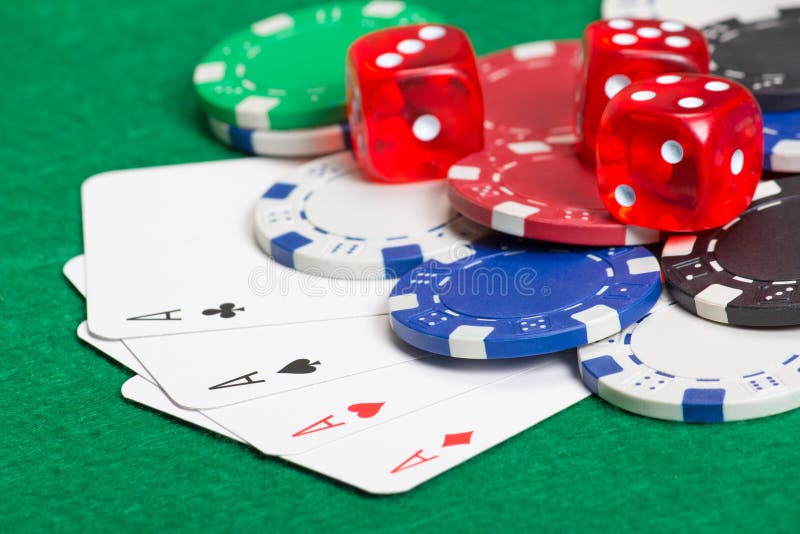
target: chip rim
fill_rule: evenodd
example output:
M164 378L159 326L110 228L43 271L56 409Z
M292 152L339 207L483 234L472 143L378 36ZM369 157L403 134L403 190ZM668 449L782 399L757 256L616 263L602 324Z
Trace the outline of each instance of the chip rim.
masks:
M739 396L749 391L740 384L727 378L675 376L668 372L659 370L649 365L641 355L633 352L632 345L636 329L652 317L677 304L665 294L649 313L619 333L599 341L577 348L580 376L588 389L606 402L628 412L655 419L693 423L713 423L745 420L776 415L800 407L800 377L800 351L780 363L786 369L791 362L795 364L791 371L782 376L784 384L791 382L787 378L795 378L795 388L784 395L755 393L743 399ZM644 370L649 370L651 374L673 381L664 387L666 394L653 399L634 394L635 390L628 388L634 381L634 377L642 377ZM717 404L703 399L703 393L694 397L700 401L689 405L688 411L684 403L687 390L702 390L715 391L724 390L723 401ZM740 378L752 378L782 368L774 365L765 369L755 370ZM791 399L795 400L787 405L778 401ZM726 404L730 390L735 396ZM758 409L774 405L778 406L764 410ZM676 403L675 398L681 398L681 404Z
M667 287L676 302L689 312L708 320L730 325L758 327L800 326L800 297L789 309L752 306L743 301L753 296L746 289L753 289L755 282L730 271L716 259L715 250L708 250L726 236L729 230L747 218L749 214L758 212L766 206L779 202L785 197L791 198L800 197L800 175L759 182L752 204L742 214L724 226L700 232L672 236L666 242L660 259ZM679 272L682 266L702 262L709 275L700 277L696 283L687 284L684 277ZM731 295L736 291L741 291L740 295L721 306L718 298L702 294L710 289L717 295L724 293ZM789 286L785 280L758 280L783 289ZM791 285L800 294L800 278Z
M791 25L795 33L800 31L800 7L779 9L774 16L751 21L744 21L739 18L729 18L706 25L703 29L703 33L708 43L711 58L710 73L733 80L745 87L751 92L759 103L763 111L771 112L796 110L800 105L800 70L792 76L786 71L780 73L774 72L766 73L762 72L735 70L736 76L726 76L729 66L719 64L716 59L719 47L730 46L734 33L742 34L745 30L753 28L758 32L766 31L773 32L774 28L769 29L757 28L768 22L773 22L778 25ZM782 75L790 84L771 85L764 87L758 87L766 75Z
M263 251L279 263L299 271L318 276L349 280L393 279L400 276L420 263L431 259L469 256L473 254L472 242L485 236L490 231L472 222L450 209L450 217L445 221L438 221L421 232L412 235L386 236L379 238L340 235L314 225L306 216L306 205L309 199L326 185L340 179L361 180L390 194L396 194L399 187L412 188L417 184L384 184L368 181L363 176L352 152L343 151L307 162L288 175L272 183L256 205L253 218L256 240ZM343 248L362 247L356 254L332 257L330 250L335 244ZM365 220L363 225L368 226L370 221Z
M601 6L601 15L603 19L626 18L654 19L673 20L677 19L684 23L697 27L702 26L732 17L747 18L755 16L759 18L767 13L767 8L772 9L771 16L776 16L780 8L781 2L773 0L760 0L758 10L754 12L747 9L740 5L729 14L720 18L695 18L691 19L682 17L673 11L674 6L669 1L661 0L603 0ZM710 11L717 13L716 6L711 3L703 4L691 1L692 7L691 12L693 16L697 17ZM772 5L766 5L769 1Z
M577 249L548 247L544 244L523 246L515 245L508 247L502 244L480 248L474 257L447 263L431 261L410 270L396 284L389 296L390 326L397 336L414 347L447 357L477 359L494 359L536 356L573 348L605 337L637 320L652 307L659 297L662 289L659 266L656 257L644 247L622 247L603 249ZM455 276L457 271L477 267L480 263L502 256L528 250L549 252L586 257L593 265L601 261L606 263L605 270L610 279L627 281L638 292L635 297L629 297L633 292L625 293L628 300L601 299L601 295L607 295L610 288L607 284L594 295L587 295L577 306L573 301L551 310L525 316L489 318L466 315L451 309L443 302L437 290L438 286ZM542 318L547 321L563 321L571 325L542 335L536 331L524 336L513 330L517 321L537 321ZM422 326L420 315L433 313L446 318L434 325ZM498 328L511 329L511 333L498 333L488 325L498 325ZM484 337L477 339L471 336L483 333ZM480 294L470 298L481 299ZM622 306L623 300L630 305Z
M207 117L209 130L214 138L225 145L250 155L274 157L310 157L319 156L350 149L349 125L345 122L331 125L312 128L291 130L270 130L248 129L227 124L211 117Z

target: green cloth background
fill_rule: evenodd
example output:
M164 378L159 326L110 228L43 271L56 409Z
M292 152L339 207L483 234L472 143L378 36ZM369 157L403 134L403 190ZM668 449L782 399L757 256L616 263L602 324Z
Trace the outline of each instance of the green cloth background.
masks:
M710 529L798 531L800 483L800 411L749 422L702 426L669 423L628 415L592 397L406 494L376 498L122 400L119 390L130 373L77 340L74 329L85 316L83 301L60 274L63 262L82 251L79 187L86 177L107 170L241 157L209 138L190 85L194 64L212 43L253 21L308 2L249 0L80 0L6 0L0 7L0 302L0 532L59 530L146 530L383 531L596 530L648 531ZM466 0L433 2L421 1L441 10L453 23L467 29L479 54L529 40L579 37L585 24L599 17L599 2L583 0Z

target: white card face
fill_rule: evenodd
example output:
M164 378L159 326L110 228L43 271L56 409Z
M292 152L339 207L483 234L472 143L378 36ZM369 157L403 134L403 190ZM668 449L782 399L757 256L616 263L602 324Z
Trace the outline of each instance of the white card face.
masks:
M590 395L579 378L574 354L567 353L555 358L547 365L535 367L528 371L389 422L352 435L304 454L288 457L289 461L372 493L389 494L407 491L551 416Z
M66 262L62 269L63 273L67 279L85 299L85 275L84 271L85 267L84 255L79 255L72 258Z
M244 441L240 438L206 417L200 411L183 409L172 403L159 387L140 376L135 376L126 381L123 385L121 390L123 397L158 411L162 412L200 427L237 441L242 442Z
M430 354L414 349L393 337L385 315L368 317L191 334L137 338L121 341L104 339L94 335L83 325L78 329L78 336L135 372L157 382L182 407L200 409L224 406L312 385L409 361ZM83 270L78 256L66 264L64 271L71 283L84 295Z
M286 457L288 461L372 493L387 494L404 492L436 476L572 405L590 394L582 384L577 372L574 355L567 353L554 357L547 365L543 365L391 421L354 434L303 454ZM125 384L135 383L137 387L129 387L123 394L129 399L209 429L222 428L211 424L196 411L183 409L173 404L158 387L136 377Z
M244 439L265 454L285 456L303 453L335 440L508 377L551 362L555 356L530 359L479 361L430 356L402 364L317 385L312 388L298 390L221 408L203 411L205 415ZM570 358L575 361L576 355L571 351Z
M228 405L309 386L397 364L428 355L394 338L386 315L244 329L121 340L174 402L185 408L206 409Z
M99 350L130 370L150 380L154 381L146 370L124 344L117 340L109 340L94 336L88 331L87 322L83 321L76 330L78 338ZM85 296L84 256L80 255L71 259L64 265L63 270L64 275L80 294Z
M131 378L124 383L121 390L123 397L127 398L156 410L196 425L229 438L242 442L243 440L203 415L198 411L183 409L172 403L124 344L118 340L108 340L94 336L88 331L86 320L79 325L77 332L78 337L100 351L138 375ZM63 270L66 277L79 292L85 296L84 279L84 264L82 255L71 259L65 265Z
M387 297L394 280L362 281L335 280L303 274L275 263L257 246L253 232L253 210L258 200L274 181L293 171L300 161L248 158L235 160L109 172L85 180L82 192L89 331L98 336L114 339L248 327L381 314L387 311Z
M226 407L207 410L184 409L169 401L172 411L177 410L207 426L208 420L268 455L291 455L305 452L435 403L539 366L547 365L560 355L529 359L476 361L431 356L386 368ZM144 371L143 377L153 382L122 342L98 338L79 328L79 336L112 358L135 371ZM574 351L570 351L569 359L575 359ZM127 396L125 386L122 393Z

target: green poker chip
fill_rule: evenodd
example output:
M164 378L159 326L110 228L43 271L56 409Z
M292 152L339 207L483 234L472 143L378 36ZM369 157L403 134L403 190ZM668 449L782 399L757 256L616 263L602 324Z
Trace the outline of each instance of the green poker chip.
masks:
M358 37L375 30L400 25L442 21L442 16L428 9L398 1L373 1L369 2L333 2L278 14L257 22L215 45L195 68L193 81L203 109L209 116L225 123L243 128L269 130L309 128L341 122L346 119L344 65L348 47Z

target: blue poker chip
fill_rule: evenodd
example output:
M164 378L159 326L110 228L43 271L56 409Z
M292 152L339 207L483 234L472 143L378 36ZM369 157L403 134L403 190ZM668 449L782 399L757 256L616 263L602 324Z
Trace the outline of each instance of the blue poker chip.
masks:
M800 111L785 111L781 112L771 112L763 114L764 146L764 168L777 172L800 172Z
M644 247L555 249L550 246L529 244L525 246L476 247L476 256L449 263L430 261L411 270L400 279L390 295L390 324L395 333L406 342L423 350L452 357L477 359L510 358L544 354L575 347L601 339L617 332L638 320L649 311L661 293L660 270L656 258Z
M252 155L287 157L307 157L323 155L341 151L350 148L350 135L347 123L334 124L326 126L305 129L287 130L268 130L248 129L230 125L209 117L209 126L213 136L226 145Z

